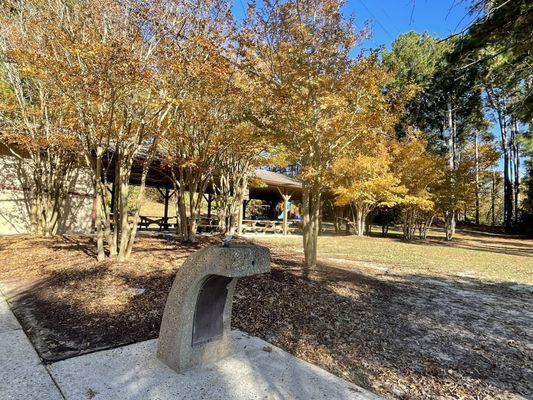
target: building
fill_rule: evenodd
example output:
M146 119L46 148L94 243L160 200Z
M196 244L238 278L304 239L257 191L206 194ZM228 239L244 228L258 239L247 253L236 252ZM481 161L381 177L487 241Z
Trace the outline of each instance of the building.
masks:
M34 185L32 177L29 171L30 162L29 158L18 159L6 146L0 144L0 235L26 234L31 232L31 213L32 203L31 195ZM90 233L92 225L93 195L91 180L88 172L80 168L75 183L69 192L65 210L59 222L58 233Z

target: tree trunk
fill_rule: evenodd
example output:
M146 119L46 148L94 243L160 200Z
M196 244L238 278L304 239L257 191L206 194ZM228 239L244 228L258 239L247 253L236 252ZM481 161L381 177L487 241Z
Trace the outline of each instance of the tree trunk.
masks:
M514 220L515 224L518 224L519 214L518 212L519 208L520 180L520 151L518 139L519 132L517 122L515 117L511 117L511 146L513 163L514 177L513 187L514 209Z
M479 132L475 131L474 136L474 140L475 152L474 156L475 162L475 221L476 225L480 225L480 189L479 166L479 150L478 137L478 133Z
M173 185L177 190L176 194L177 210L178 228L177 232L181 240L187 242L196 242L197 221L200 215L201 200L202 200L208 184L212 176L204 174L195 169L187 167L179 166L176 172L173 168L172 173Z
M129 185L129 169L126 160L120 160L120 158L115 161L119 163L124 162L119 171L120 179L120 184L118 185L119 191L119 203L120 207L117 214L119 218L120 234L118 238L117 255L117 260L121 262L125 261L127 248L130 236L131 228L129 222L129 207L128 200L130 192Z
M490 89L487 89L487 93L489 101L492 107L496 112L500 128L501 140L501 145L504 161L504 224L506 227L510 227L513 219L513 189L510 174L510 166L511 158L510 160L509 141L507 127L507 118L505 114L506 104L505 98L501 98L495 95L494 91Z
M103 205L102 182L101 183L102 175L102 151L98 148L96 156L95 186L96 206L96 217L97 241L97 260L101 262L105 260L104 240L103 219Z
M364 206L356 206L356 228L357 236L361 237L364 235L365 223L368 213L365 208Z
M491 222L492 226L495 226L495 221L496 223L495 216L495 208L496 188L496 172L493 168L492 175L491 198Z
M403 210L403 235L405 240L410 241L413 239L416 227L416 218L417 214L416 210L409 207Z
M155 142L148 157L144 163L139 192L137 196L136 203L136 209L133 220L132 226L126 247L125 254L125 259L129 259L131 255L132 250L138 227L138 222L139 220L141 207L143 202L145 189L146 185L146 180L149 168L155 154ZM168 189L165 193L165 201L168 208Z
M456 156L457 139L455 122L454 117L453 110L451 102L448 102L448 108L447 113L449 133L448 144L448 161L449 167L451 171L455 171L457 167ZM452 173L451 190L452 191L451 195L453 199L451 209L446 210L446 219L451 219L446 224L455 227L456 222L455 185L455 181ZM448 238L448 232L446 235L448 241L451 240L451 236L449 240Z
M315 268L317 263L317 245L319 225L320 209L320 200L321 196L320 191L307 183L304 182L303 186L302 199L303 227L304 270L304 273L307 274L309 270Z
M456 220L455 211L450 211L445 214L445 227L446 239L447 241L451 241L455 233Z
M513 215L513 189L510 175L511 165L511 160L509 148L507 144L503 152L504 158L504 222L506 227L510 227L512 225Z
M422 220L420 223L419 230L419 238L423 240L427 239L427 234L432 224L434 217L434 215L426 215Z

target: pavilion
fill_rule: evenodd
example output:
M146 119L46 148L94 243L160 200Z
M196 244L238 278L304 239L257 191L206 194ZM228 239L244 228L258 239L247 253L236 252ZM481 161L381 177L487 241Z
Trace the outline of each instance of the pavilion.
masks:
M237 230L239 234L246 231L255 232L278 232L287 235L291 230L287 212L283 212L283 218L281 222L274 220L258 222L246 218L246 207L251 200L260 200L266 203L272 208L278 203L283 202L283 210L287 210L291 200L301 200L302 190L302 183L284 174L263 169L255 169L249 180L249 184L244 199L237 226ZM151 164L146 177L146 187L157 188L164 200L164 210L162 218L165 228L168 229L169 209L170 200L174 194L173 184L168 167L162 164L160 160L156 158ZM134 162L130 178L130 184L137 185L141 184L142 170L142 164ZM212 219L212 206L215 199L215 195L213 187L208 187L204 197L207 203L207 218ZM108 182L114 182L114 169L112 159L106 169ZM112 205L114 202L113 183L110 188Z
M23 159L16 158L6 146L0 144L0 234L20 234L29 233L31 229L30 211L31 207L31 176L29 168L29 160L23 152ZM246 219L246 205L252 200L261 200L272 207L283 201L286 211L289 201L301 199L302 185L297 180L279 173L257 169L251 178L238 223L238 231L272 231L286 234L290 231L287 213L283 213L283 222L270 220L270 224L250 222ZM94 229L94 195L89 172L80 166L76 185L70 190L65 207L65 212L61 221L58 233L92 233ZM169 221L169 201L173 194L173 186L168 168L156 158L150 166L146 180L146 186L158 189L164 200L164 212L163 219ZM142 170L141 155L133 164L130 181L131 185L140 185ZM114 167L113 156L105 162L106 177L108 182L114 182ZM207 215L211 218L213 202L215 198L213 188L208 188L205 198L207 205ZM114 190L111 184L110 190L112 203L114 202ZM164 228L168 228L168 224L162 224ZM252 230L248 225L254 225Z

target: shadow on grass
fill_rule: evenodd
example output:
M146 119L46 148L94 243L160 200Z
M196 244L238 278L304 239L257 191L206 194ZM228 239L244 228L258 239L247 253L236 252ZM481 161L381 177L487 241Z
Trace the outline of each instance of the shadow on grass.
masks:
M239 284L240 299L235 305L235 318L238 327L284 348L360 385L394 396L410 387L433 398L439 395L451 396L450 382L460 387L467 396L490 395L506 391L528 397L533 394L533 378L529 346L532 341L533 313L531 307L533 296L527 292L515 292L506 285L486 284L473 279L452 282L448 280L414 275L400 277L387 281L356 272L326 266L319 274L319 279L307 281L293 274L277 270L266 276L246 279ZM401 382L400 389L392 387L379 388L378 381L387 382ZM414 397L414 392L409 392L407 397Z
M504 242L480 240L459 238L451 241L437 240L432 239L423 241L414 241L410 243L434 246L439 246L464 249L469 250L517 256L524 257L533 257L533 241L531 245L510 242Z
M526 257L533 257L533 241L524 237L518 236L505 236L510 239L509 241L495 240L494 235L490 235L483 233L474 234L472 230L465 231L457 230L459 234L463 233L472 237L466 238L455 238L450 241L446 241L443 237L436 236L430 232L427 239L423 239L415 238L410 241L405 241L401 233L395 232L389 232L385 237L378 232L374 231L368 236L376 238L386 238L397 241L417 245L438 246L463 249L483 252L487 252ZM530 241L530 243L520 243L516 240Z

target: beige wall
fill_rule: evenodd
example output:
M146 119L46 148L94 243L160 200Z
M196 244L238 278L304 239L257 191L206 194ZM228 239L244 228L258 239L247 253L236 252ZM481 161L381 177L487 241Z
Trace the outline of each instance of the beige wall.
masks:
M32 184L31 174L29 174L29 160L21 160L11 154L4 146L0 144L0 235L30 233L31 190ZM91 233L93 198L90 177L86 170L80 169L74 187L70 189L65 211L59 223L59 233Z

